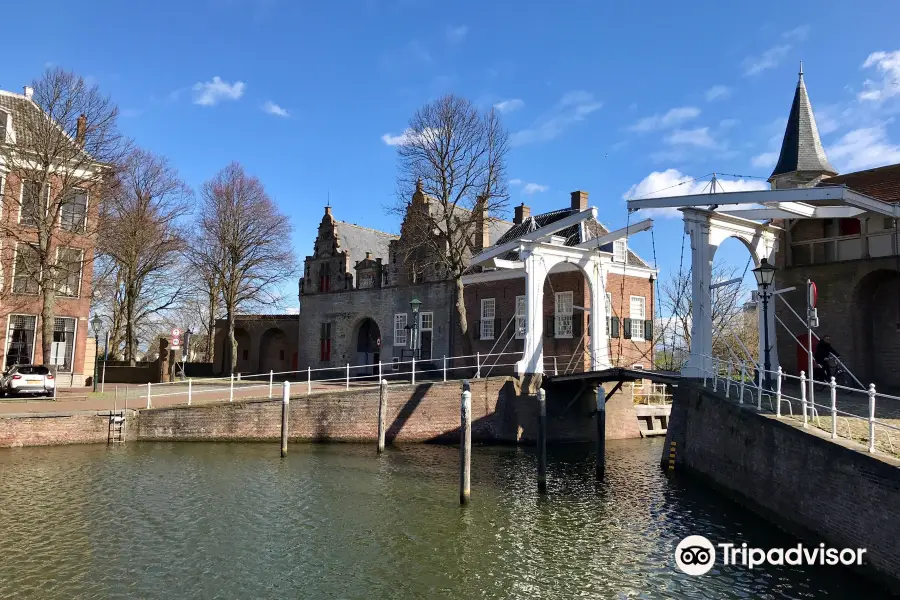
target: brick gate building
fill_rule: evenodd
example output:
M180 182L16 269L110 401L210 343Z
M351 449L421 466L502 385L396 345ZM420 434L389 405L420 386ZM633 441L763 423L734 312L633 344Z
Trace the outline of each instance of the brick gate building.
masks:
M833 344L853 372L866 383L875 381L876 385L900 386L900 243L897 220L873 213L865 212L853 218L829 219L785 219L779 223L784 229L777 252L777 287L797 286L797 291L784 296L802 317L805 310L804 288L807 278L816 282L818 289L819 336L831 335ZM802 73L797 85L778 162L769 180L773 189L843 186L884 202L900 203L900 164L840 175L829 162L822 146ZM797 342L779 325L778 350L784 368L793 374L806 369L805 355L799 358ZM795 335L805 334L805 327L780 301L776 301L776 313Z

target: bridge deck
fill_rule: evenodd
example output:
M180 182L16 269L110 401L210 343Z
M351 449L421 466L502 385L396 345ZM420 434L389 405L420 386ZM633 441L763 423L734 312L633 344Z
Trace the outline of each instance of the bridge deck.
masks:
M597 371L591 371L551 376L545 375L544 379L548 384L578 381L588 383L625 382L645 380L672 385L677 385L681 378L679 372L665 371L660 371L614 367Z

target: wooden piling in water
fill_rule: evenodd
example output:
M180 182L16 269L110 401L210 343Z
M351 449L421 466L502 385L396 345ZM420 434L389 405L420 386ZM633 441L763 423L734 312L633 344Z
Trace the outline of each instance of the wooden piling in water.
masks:
M596 468L596 479L602 482L605 478L605 448L606 404L605 390L602 385L598 385L597 390L597 409L596 413L597 437Z
M469 381L465 380L463 383L463 390L461 396L460 459L460 504L464 505L468 504L470 497L470 472L471 450L471 394Z
M380 384L380 390L378 414L378 432L377 453L383 453L385 448L385 436L387 397L387 380L382 380Z
M282 458L287 457L288 431L289 406L290 392L290 383L286 381L283 382L282 407L281 434L281 449L280 454Z
M546 424L547 420L546 407L546 393L544 389L539 389L537 394L538 406L538 438L537 442L538 462L537 484L540 493L546 493L546 468L547 464L546 447Z

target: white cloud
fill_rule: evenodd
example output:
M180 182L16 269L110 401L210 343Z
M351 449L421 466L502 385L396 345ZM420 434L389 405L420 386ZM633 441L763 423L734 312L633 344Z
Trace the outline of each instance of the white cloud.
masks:
M445 36L448 42L452 44L456 44L462 42L468 34L469 28L464 25L456 26L447 27L445 31Z
M388 133L384 134L381 138L384 143L389 146L399 146L430 139L437 135L437 130L426 129L421 132L416 132L408 127L404 132L396 136Z
M739 124L739 120L735 119L722 119L719 123L720 129L726 129L731 128Z
M523 193L529 195L540 192L544 192L548 190L548 186L535 183L526 183L523 188Z
M596 100L593 94L585 91L572 91L565 94L555 106L541 116L528 128L514 133L510 138L510 143L514 146L520 146L529 143L547 141L556 137L573 124L583 120L589 115L602 107L602 103Z
M705 93L706 101L712 101L727 98L731 93L731 88L723 85L715 85L707 90Z
M300 307L287 307L285 310L285 314L294 315L298 315L300 311Z
M745 58L742 64L744 69L744 76L750 76L758 74L765 70L777 67L793 46L788 44L771 47L761 55L756 57L749 57Z
M765 168L775 167L779 154L778 152L766 152L752 157L751 163L754 167Z
M521 179L516 178L509 180L509 184L514 186L519 185L523 183Z
M699 108L687 106L673 108L664 114L656 114L648 117L644 117L628 128L629 130L639 132L647 132L675 126L686 121L697 117L701 112Z
M703 148L714 148L717 144L710 135L708 126L689 130L676 129L664 139L668 144L677 145L690 145Z
M827 156L843 171L855 171L900 162L900 145L890 144L883 124L870 127L862 128L848 132L827 149Z
M808 39L811 27L807 24L804 24L783 33L782 37L789 40L794 40L800 42L804 41Z
M623 199L633 199L690 195L704 193L709 191L709 181L694 180L676 169L671 168L664 171L654 171L637 184L631 186L627 192L623 195ZM739 179L717 179L717 185L727 192L747 191L768 189L768 184L763 181L759 181ZM659 209L643 209L638 212L642 216L657 216L665 218L674 218L682 216L678 208L661 208Z
M879 51L870 54L862 65L864 69L875 67L881 74L881 81L866 79L863 85L865 89L857 95L860 101L872 101L879 102L894 96L900 95L900 49L892 52Z
M502 101L497 103L492 106L502 113L508 113L523 107L524 105L524 101L516 98Z
M203 106L214 106L221 101L232 100L238 100L244 94L245 84L241 81L237 81L232 84L222 80L219 76L215 76L210 82L198 82L193 87L193 103Z
M261 106L262 110L268 114L285 118L290 116L288 111L282 107L276 104L271 101L267 101Z

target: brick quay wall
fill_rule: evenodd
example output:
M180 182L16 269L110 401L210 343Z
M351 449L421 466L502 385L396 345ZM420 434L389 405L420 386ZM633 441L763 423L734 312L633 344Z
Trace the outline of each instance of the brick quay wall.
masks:
M755 406L735 404L698 383L683 381L675 391L662 464L667 469L673 442L675 451L675 468L695 475L740 503L811 544L822 542L837 548L866 548L863 571L891 588L900 591L900 555L897 551L900 525L900 461L888 456L868 453L862 445L844 440L831 440L827 434L813 428L803 429L794 421L780 420L771 415L757 413ZM715 543L729 540L711 540Z

